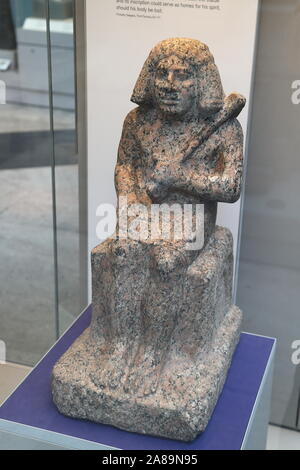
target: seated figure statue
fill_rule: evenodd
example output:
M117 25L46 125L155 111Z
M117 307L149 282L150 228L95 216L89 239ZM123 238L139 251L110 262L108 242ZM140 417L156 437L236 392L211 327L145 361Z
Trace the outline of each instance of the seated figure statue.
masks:
M140 239L120 234L120 219L124 216L122 206L118 207L119 224L116 233L92 251L93 313L91 325L56 364L53 373L53 398L59 410L67 415L113 425L126 430L189 441L205 429L223 386L235 347L238 342L242 317L241 311L232 304L233 246L230 230L216 226L217 202L234 203L240 197L243 167L243 133L237 117L245 105L245 99L236 93L225 97L217 67L207 46L197 40L177 38L163 41L152 50L140 74L131 99L138 105L125 119L115 174L115 185L118 196L126 199L127 207L144 207L147 220L140 227ZM203 206L203 243L187 250L187 239L192 240L190 232L186 237L175 237L173 228L170 239L164 238L159 230L154 238L148 235L153 205L175 208Z

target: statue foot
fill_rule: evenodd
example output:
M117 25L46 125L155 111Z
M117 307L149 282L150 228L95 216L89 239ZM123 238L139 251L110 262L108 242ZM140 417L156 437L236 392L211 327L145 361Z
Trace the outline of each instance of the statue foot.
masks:
M124 361L117 360L119 361L114 361L112 360L105 369L105 370L102 376L102 383L107 387L111 389L115 389L119 387L122 383L122 380L125 375L126 363L125 359Z
M99 354L99 361L97 371L90 374L90 378L96 386L103 389L107 388L116 389L122 383L122 379L125 377L125 373L127 369L128 357L128 348L124 345L117 344L117 345L112 346L106 351L104 355Z
M161 363L157 359L155 352L150 353L152 354L146 353L137 361L135 361L132 370L129 374L124 385L124 391L129 394L134 395L141 397L149 395L154 394L157 390L161 373Z
M148 370L146 374L145 371L141 370L133 372L128 378L124 386L124 391L129 394L134 395L138 397L142 397L154 394L157 390L160 376L160 367L155 367L150 371Z

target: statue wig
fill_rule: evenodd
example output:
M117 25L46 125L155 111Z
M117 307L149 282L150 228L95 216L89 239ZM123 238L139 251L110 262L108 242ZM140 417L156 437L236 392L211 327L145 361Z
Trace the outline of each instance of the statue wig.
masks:
M141 106L154 106L154 81L158 63L162 60L174 54L181 59L188 62L193 69L198 83L198 105L199 113L204 117L208 117L218 112L224 105L224 93L218 69L215 64L213 56L209 50L208 46L197 40L182 38L175 38L162 41L153 48L143 67L132 94L131 101Z

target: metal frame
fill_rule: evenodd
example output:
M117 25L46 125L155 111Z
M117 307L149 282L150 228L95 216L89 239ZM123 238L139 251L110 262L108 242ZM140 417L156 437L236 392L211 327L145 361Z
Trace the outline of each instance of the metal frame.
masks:
M87 223L87 159L86 96L86 75L85 20L85 0L73 0L74 18L74 54L76 117L77 150L78 164L79 212L79 244L80 294L80 302L79 311L87 307L88 299L87 285L88 273L87 253L88 249ZM52 79L53 75L52 60L52 49L50 25L50 0L46 0L47 39L48 61L49 89L50 130L52 137L51 159L52 173L53 220L54 273L55 293L55 319L56 339L60 336L59 290L58 269L57 215L56 207L55 146L53 106L53 92Z
M245 196L245 183L247 171L247 166L249 150L249 146L252 127L252 119L254 98L254 90L256 70L257 59L258 51L258 43L260 26L261 4L262 0L258 0L257 19L256 25L255 40L253 59L252 75L251 80L249 107L248 115L247 138L245 144L244 169L244 182L241 197L239 220L238 239L237 244L237 248L235 264L235 274L233 290L233 300L236 304L237 296L239 267L240 256L241 240L243 224L243 215Z
M87 127L86 72L86 0L74 0L75 24L75 61L76 91L77 113L76 117L77 127L79 174L79 209L80 263L80 310L82 310L88 305L88 271L89 267L88 246L88 203L87 180Z

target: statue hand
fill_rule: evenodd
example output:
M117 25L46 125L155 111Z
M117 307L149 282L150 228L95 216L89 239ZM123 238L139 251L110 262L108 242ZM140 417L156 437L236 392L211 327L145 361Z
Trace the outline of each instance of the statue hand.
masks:
M147 186L147 191L150 196L155 199L164 198L167 194L169 190L175 182L174 173L170 167L167 170L158 172L153 174L149 180Z
M178 172L179 174L178 168L173 167L169 163L168 167L161 168L153 173L150 178L146 186L147 192L152 199L163 199L167 194L170 188L175 185L178 178Z
M152 181L147 184L147 192L149 196L152 200L158 200L163 198L167 195L168 189L167 185L166 185L164 180L160 180L162 181Z

